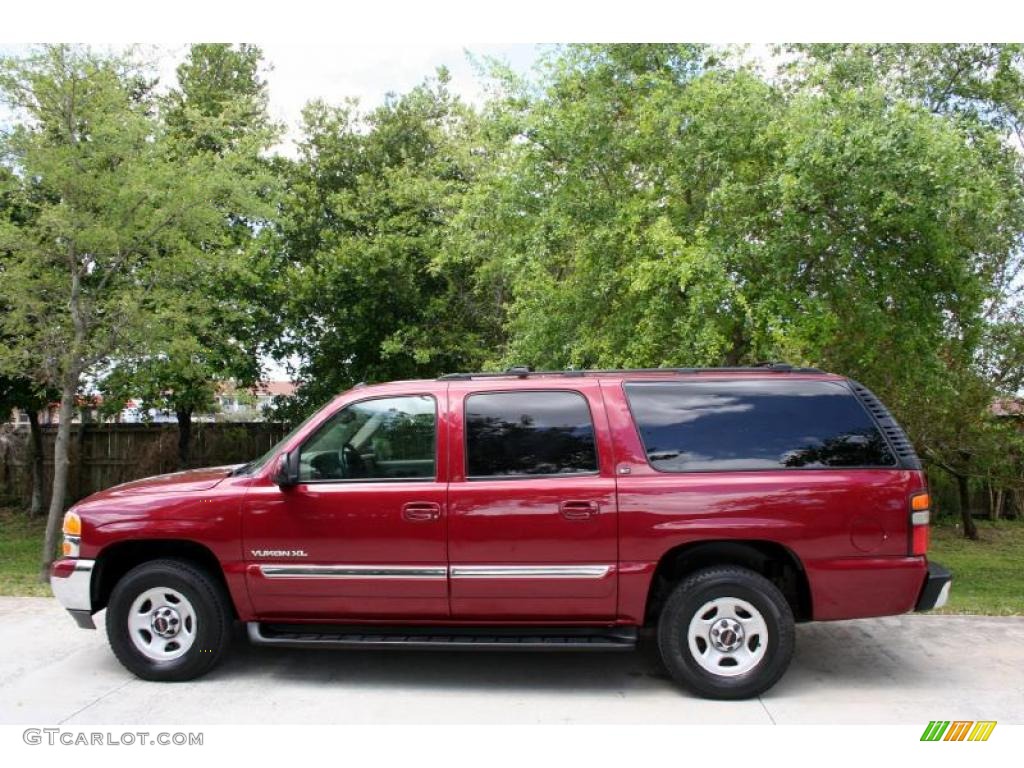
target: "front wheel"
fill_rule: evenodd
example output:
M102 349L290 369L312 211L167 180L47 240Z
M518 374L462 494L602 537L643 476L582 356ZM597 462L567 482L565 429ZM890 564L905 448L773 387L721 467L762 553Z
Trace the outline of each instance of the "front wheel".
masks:
M219 583L191 563L167 559L145 563L131 570L117 582L110 596L106 618L108 639L115 655L126 668L142 679L157 681L181 681L197 678L214 667L222 657L230 641L231 613L228 601Z
M788 602L776 586L758 573L740 567L715 567L696 572L682 581L668 598L659 618L658 641L661 656L670 674L676 682L702 696L718 699L741 699L756 696L773 686L788 668L795 645L794 619Z

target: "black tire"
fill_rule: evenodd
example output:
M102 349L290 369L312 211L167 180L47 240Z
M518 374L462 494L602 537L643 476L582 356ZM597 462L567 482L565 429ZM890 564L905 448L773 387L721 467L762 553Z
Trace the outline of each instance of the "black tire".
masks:
M739 567L724 566L704 569L689 575L674 589L661 611L658 626L658 644L662 659L672 678L680 685L705 698L733 700L754 697L771 688L782 676L790 664L795 644L795 628L791 607L777 587L758 573ZM723 660L720 675L705 668L691 649L688 633L691 622L705 605L719 598L736 598L754 607L767 628L767 638L762 655L752 668L739 674L730 672ZM760 635L756 640L750 639L756 650L760 645ZM712 618L717 614L709 612Z
M194 563L171 559L161 559L142 564L131 570L117 582L109 598L106 615L106 626L109 642L115 656L127 669L140 678L152 681L184 681L196 678L208 672L223 658L231 639L232 613L229 600L220 583ZM171 660L158 660L145 655L133 642L127 621L135 599L154 588L170 589L183 596L190 604L195 620L194 641L184 654Z

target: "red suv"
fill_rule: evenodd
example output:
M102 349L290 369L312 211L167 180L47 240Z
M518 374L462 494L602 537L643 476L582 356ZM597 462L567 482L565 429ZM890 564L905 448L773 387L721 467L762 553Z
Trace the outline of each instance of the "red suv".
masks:
M672 678L701 695L719 698L751 697L775 684L794 653L794 622L890 615L940 606L947 600L951 574L926 559L930 503L920 463L902 430L872 393L849 378L775 363L754 368L531 372L529 368L355 387L316 413L261 458L242 466L191 471L128 483L87 498L65 515L64 556L52 567L52 590L83 628L105 607L109 641L118 659L136 675L149 680L185 680L206 672L225 654L233 620L245 621L251 642L282 647L629 650L650 627Z

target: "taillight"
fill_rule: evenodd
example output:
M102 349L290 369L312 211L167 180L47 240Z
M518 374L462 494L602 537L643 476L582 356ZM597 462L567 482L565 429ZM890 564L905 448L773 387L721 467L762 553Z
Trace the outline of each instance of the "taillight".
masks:
M930 519L930 496L926 491L912 495L910 500L911 516L911 556L926 556L929 543Z

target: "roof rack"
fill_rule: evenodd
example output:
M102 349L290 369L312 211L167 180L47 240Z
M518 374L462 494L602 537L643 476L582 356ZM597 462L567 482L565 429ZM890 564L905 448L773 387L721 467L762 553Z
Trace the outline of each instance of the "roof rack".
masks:
M471 380L481 378L515 377L523 379L533 376L550 376L581 377L591 375L635 374L654 373L694 374L748 372L797 373L823 374L821 369L810 367L795 367L785 362L764 362L751 366L719 367L670 367L650 368L558 370L548 370L534 371L528 366L513 366L503 371L495 372L471 372L446 374L438 377L439 381Z

